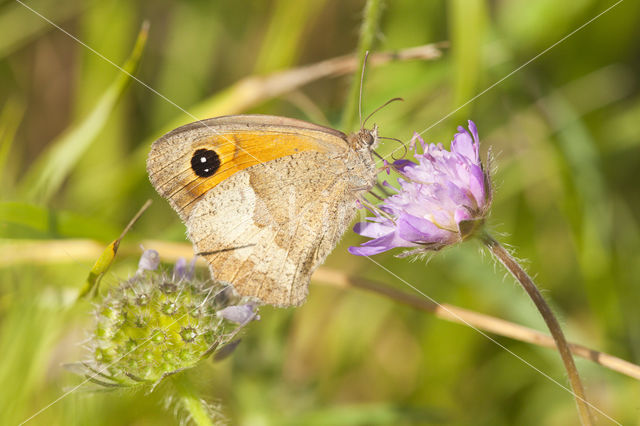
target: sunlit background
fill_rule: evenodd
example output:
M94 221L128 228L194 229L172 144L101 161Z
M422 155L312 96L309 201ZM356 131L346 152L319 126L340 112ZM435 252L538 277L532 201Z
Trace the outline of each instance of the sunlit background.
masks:
M264 113L295 117L342 129L344 109L354 73L316 79L284 91L272 90L272 79L257 79L254 86L237 85L242 79L292 69L356 51L365 0L261 1L83 1L31 0L27 4L114 63L135 70L136 59L125 65L144 19L150 24L148 39L134 73L146 86L128 78L112 65L15 1L0 1L0 416L2 424L18 424L51 403L82 380L60 366L84 358L82 343L92 319L90 302L72 304L101 248L114 239L148 197L155 202L124 240L122 250L102 285L106 288L135 271L141 241L186 242L184 225L146 179L145 161L151 142L171 128L202 118L231 113ZM384 1L374 52L396 51L424 44L449 41L438 60L401 60L367 68L363 91L365 114L393 97L404 97L373 116L383 135L407 141L416 130L428 141L448 144L457 126L472 118L479 128L484 158L489 147L493 151L495 198L489 227L523 259L557 312L569 339L640 364L640 185L640 87L640 2L626 0L569 37L565 37L614 4L614 0L463 0L441 1ZM198 385L206 398L218 402L231 425L334 424L570 425L578 422L574 403L559 356L554 351L495 336L508 351L473 329L444 320L371 293L312 283L307 303L298 309L262 308L261 321L250 324L234 356L221 363L204 362L198 371ZM399 277L439 302L452 304L546 331L544 324L524 292L473 241L437 254L428 262L394 258L393 253L374 257L397 276L345 250L362 239L349 231L326 265L415 294ZM162 389L154 393L74 391L27 423L41 425L174 425L177 419L162 407ZM577 361L591 402L622 424L637 424L640 413L640 384L635 380L582 359ZM380 151L388 154L399 144L385 140Z

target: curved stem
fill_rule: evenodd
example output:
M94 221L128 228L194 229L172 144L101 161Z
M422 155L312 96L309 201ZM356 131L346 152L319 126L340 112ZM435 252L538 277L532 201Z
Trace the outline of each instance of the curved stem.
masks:
M571 351L558 321L547 303L533 281L515 259L503 246L487 233L483 232L479 237L484 244L499 261L503 264L522 286L534 303L542 316L551 334L555 341L565 367L567 371L574 394L581 422L584 426L593 424L593 420L585 394L583 386L572 356Z
M433 313L436 317L520 341L556 350L557 346L553 338L548 335L533 329L495 317L449 304L443 303L437 303L428 299L398 290L385 284L353 275L349 275L341 271L325 267L319 267L313 275L314 283L334 286L338 288L353 288L371 292L399 303L404 304L423 311ZM609 354L574 343L568 343L574 356L578 356L591 361L597 364L640 381L640 366Z
M198 396L197 392L192 383L185 372L177 374L173 378L173 382L176 389L177 395L180 403L189 414L194 423L199 426L213 426L214 424L213 420L210 416L210 412L208 408L201 398Z

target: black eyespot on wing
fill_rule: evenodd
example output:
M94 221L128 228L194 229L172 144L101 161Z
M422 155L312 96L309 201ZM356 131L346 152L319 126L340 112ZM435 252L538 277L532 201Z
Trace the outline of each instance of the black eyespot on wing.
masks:
M195 174L200 177L208 177L213 175L219 168L221 164L219 156L215 151L207 149L197 149L194 153L191 159L191 167Z

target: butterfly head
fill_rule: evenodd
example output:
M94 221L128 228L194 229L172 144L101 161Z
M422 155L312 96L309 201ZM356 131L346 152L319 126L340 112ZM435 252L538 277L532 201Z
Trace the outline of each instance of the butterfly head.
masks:
M377 147L379 139L378 134L378 128L375 124L372 129L368 129L362 128L357 132L349 136L348 141L351 147L356 151L371 151Z

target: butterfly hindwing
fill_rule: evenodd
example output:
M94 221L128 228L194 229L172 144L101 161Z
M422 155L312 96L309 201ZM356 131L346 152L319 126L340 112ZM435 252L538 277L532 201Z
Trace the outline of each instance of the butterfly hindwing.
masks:
M265 303L284 306L300 304L305 298L311 274L333 248L355 214L355 196L345 178L346 167L338 162L327 168L325 154L309 152L301 154L297 161L279 159L241 171L208 192L193 210L192 216L187 223L190 237L197 249L209 263L215 279L231 283L239 294L257 297Z

